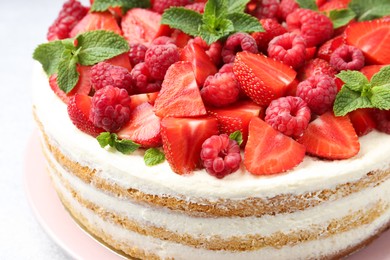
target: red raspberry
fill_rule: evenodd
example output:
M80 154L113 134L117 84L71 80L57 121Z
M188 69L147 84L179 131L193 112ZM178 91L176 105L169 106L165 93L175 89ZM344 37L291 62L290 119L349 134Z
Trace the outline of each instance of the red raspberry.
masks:
M298 84L297 89L296 95L302 98L307 104L312 112L320 115L331 109L336 96L338 91L337 87L333 78L328 75L322 74L312 76Z
M143 61L134 67L131 72L132 80L133 80L133 84L136 93L149 93L159 91L161 88L162 81L157 81L152 78L146 65Z
M390 110L380 110L376 109L373 114L375 120L377 125L376 124L376 128L380 131L385 133L390 134Z
M167 36L162 36L158 37L152 41L152 44L155 45L160 45L171 44L175 44L175 40Z
M166 72L169 67L175 62L179 61L179 52L177 46L173 44L167 44L163 45L154 45L150 46L145 55L145 63L149 70L151 77L157 80L163 80Z
M294 11L299 8L299 6L295 0L281 0L280 4L279 5L278 15L281 19L282 20L286 20L287 16Z
M205 13L204 12L205 3L203 2L195 2L197 3L188 4L184 6L186 8L197 12L201 14Z
M237 101L239 96L240 91L238 82L235 78L234 73L217 73L207 77L203 87L201 90L201 94L203 101L207 104L212 106L219 107L225 106L233 103Z
M331 54L330 59L330 65L334 67L335 69L339 71L344 70L359 70L364 67L364 56L361 50L356 47L347 45L343 45L339 47Z
M254 16L259 19L269 18L273 18L276 19L278 14L279 6L279 0L262 0L258 2L257 1L256 8L250 13Z
M255 40L257 44L258 48L258 50L264 53L267 53L268 45L271 40L277 36L281 35L287 32L287 30L280 24L275 20L273 19L261 19L260 22L263 26L264 32L256 32L252 34L252 36Z
M201 155L201 159L206 170L209 174L221 179L227 175L232 173L238 170L240 166L241 160L240 148L236 141L229 139L228 134L223 134L219 135L214 135L204 141L202 145Z
M135 44L131 44L129 45L130 49L129 52L129 56L130 62L133 67L137 64L143 62L145 58L145 54L147 50L147 48L146 46L142 44L137 43Z
M193 1L189 0L156 0L152 1L153 5L152 6L152 10L159 13L163 13L165 9L167 9L174 6L184 6L189 4Z
M90 119L96 127L102 128L109 132L114 132L118 131L121 127L129 121L130 117L130 107L131 101L130 97L125 89L120 89L109 85L101 89L97 90L95 94L92 99L91 111L90 115Z
M268 56L275 59L283 62L283 63L292 67L295 69L299 68L303 65L305 61L306 51L306 43L304 39L299 35L292 33L286 33L276 37L270 41L268 48Z
M234 62L235 56L237 52L243 51L247 51L253 53L258 53L258 50L256 42L252 36L246 33L239 32L232 35L228 37L224 46L221 53L224 63L229 63Z
M321 74L325 74L330 76L333 78L337 72L328 62L324 60L319 58L315 58L307 62L299 72L298 77L300 81L302 81L312 76Z
M309 108L305 101L298 97L287 96L276 99L271 102L266 111L265 121L269 124L275 129L288 136L299 137L304 131L307 127L311 117L311 113Z
M69 33L76 25L87 13L88 9L80 4L77 0L70 0L65 2L58 16L52 25L48 28L47 38L49 41L58 40L69 38Z
M313 47L322 43L326 41L332 37L333 33L333 23L328 17L323 14L307 9L298 8L292 13L288 15L286 21L288 30L302 35L302 36L306 41L307 47Z
M98 90L108 85L110 85L119 88L125 89L129 94L133 94L132 85L132 79L131 75L127 69L123 67L113 65L105 62L101 62L91 67L91 83L94 89Z
M234 63L227 63L225 64L220 68L218 72L221 73L233 73L233 69Z

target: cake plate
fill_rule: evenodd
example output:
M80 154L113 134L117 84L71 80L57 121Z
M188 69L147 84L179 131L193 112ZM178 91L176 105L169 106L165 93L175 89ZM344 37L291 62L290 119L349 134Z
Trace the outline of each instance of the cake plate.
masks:
M118 252L110 248L103 243L86 232L71 216L63 206L58 198L45 167L45 160L41 150L38 131L35 130L29 140L25 155L24 166L25 172L24 176L25 188L29 202L36 217L43 228L52 239L56 243L70 256L75 259L94 259L117 260L125 259L125 257ZM382 260L390 260L390 229L372 243L363 249L347 258L349 260L365 260L369 259Z

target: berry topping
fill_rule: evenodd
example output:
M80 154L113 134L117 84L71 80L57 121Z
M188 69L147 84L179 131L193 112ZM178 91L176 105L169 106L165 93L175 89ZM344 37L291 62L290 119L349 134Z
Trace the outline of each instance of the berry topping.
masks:
M340 46L345 44L345 40L344 37L340 36L338 36L336 37L331 39L327 41L319 47L317 55L317 57L325 60L329 62L330 58L330 55Z
M385 133L390 134L390 110L376 110L375 109L374 118L376 122L376 128L380 131Z
M287 16L294 11L299 8L299 7L298 3L294 0L281 0L280 5L279 3L279 8L278 12L279 16L282 20L286 20Z
M237 52L244 51L250 52L253 53L258 53L257 45L256 42L252 36L246 33L236 33L228 37L224 46L221 53L224 63L230 63L234 61Z
M209 174L214 176L220 179L238 170L240 166L241 160L240 148L237 142L233 140L231 140L227 134L223 134L219 135L214 135L207 139L202 145L201 155L201 159L206 170Z
M150 46L145 55L145 63L149 70L150 74L154 79L159 80L163 80L166 72L169 67L175 62L179 61L179 54L177 46L173 44L166 44L164 45L154 45Z
M91 67L91 83L94 89L98 90L108 85L114 86L114 87L126 89L129 94L133 94L132 85L132 79L131 75L127 69L120 66L116 66L105 62L101 62Z
M109 85L96 91L96 92L92 99L91 113L89 118L93 122L95 126L102 128L109 132L114 132L118 131L121 127L129 121L130 115L130 108L131 100L126 90L117 88Z
M268 50L268 54L270 58L274 58L277 60L281 61L285 64L291 66L295 69L299 68L303 65L305 61L306 49L306 43L304 39L299 35L292 33L286 33L276 37L269 42Z
M184 6L189 4L193 2L190 0L154 0L152 6L152 10L159 13L163 13L165 9L167 9L174 6Z
M255 8L251 13L251 14L259 19L268 18L272 18L276 19L278 14L279 4L279 0L260 0L262 1L258 1Z
M239 96L240 91L238 82L235 78L234 73L218 73L208 77L205 82L203 87L201 90L201 94L202 98L206 105L212 105L210 106L220 107L228 105L233 103L237 101Z
M295 97L290 96L286 97L282 97L272 101L268 107L265 112L265 121L269 124L276 130L288 136L299 137L307 127L311 117L310 109L308 107L305 101L304 101L299 97Z
M156 38L152 41L152 45L160 45L171 44L175 44L175 40L173 38L166 36L160 36Z
M136 93L147 93L159 91L161 88L161 81L157 81L152 78L150 74L149 70L144 62L141 62L134 67L131 72L131 76L133 81L133 86L135 90Z
M252 33L252 36L255 40L257 44L258 48L258 50L264 53L267 53L268 45L271 40L277 36L281 35L287 32L287 30L280 24L274 19L261 19L260 22L263 26L264 32L258 32Z
M76 25L87 13L88 9L80 4L77 0L69 0L65 2L58 16L52 25L48 28L47 38L49 41L58 40L68 38L71 31Z
M337 72L328 62L324 60L319 58L315 58L306 63L303 67L299 72L298 77L301 81L306 79L315 75L319 75L324 74L334 77Z
M364 57L362 51L357 48L353 46L345 45L343 45L339 47L331 54L330 59L330 65L334 67L335 69L339 71L344 70L360 70L364 65Z
M311 111L319 115L322 114L331 109L338 91L337 87L333 78L327 75L322 74L312 76L298 84L297 89L296 95L303 99L307 104Z
M368 108L360 108L362 109L357 109L348 113L348 115L355 130L358 136L362 136L367 134L377 127L374 119L373 116L373 110Z
M147 48L145 45L138 43L134 44L130 44L129 56L130 62L133 67L138 64L142 62L144 62L145 56L145 55Z
M74 37L75 37L79 34L84 32L98 30L103 30L112 31L118 34L122 34L121 28L119 26L115 18L111 13L107 12L89 12L71 31L69 36L73 38Z

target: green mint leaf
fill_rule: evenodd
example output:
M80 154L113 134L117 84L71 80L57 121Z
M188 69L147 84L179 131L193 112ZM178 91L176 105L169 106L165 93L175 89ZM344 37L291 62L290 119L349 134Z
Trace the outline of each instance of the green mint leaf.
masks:
M373 75L371 79L371 82L372 86L378 86L389 85L390 83L390 65L380 69L380 71Z
M390 108L390 81L388 84L380 86L376 86L371 89L372 95L370 100L371 100L372 105L376 108L384 110L389 110Z
M230 21L232 21L235 33L236 32L245 32L249 33L254 32L260 32L264 31L264 30L261 24L258 19L254 17L244 13L234 13L227 15L227 17Z
M44 70L47 75L50 76L55 73L57 72L58 66L61 60L63 52L65 51L65 47L62 41L51 41L53 42L45 43L40 45L35 49L33 54L33 58L41 63Z
M156 148L150 148L146 150L144 156L144 161L147 166L153 166L161 163L165 160L165 156L163 152Z
M336 29L341 27L347 24L352 20L355 18L356 14L350 9L342 9L340 10L331 10L329 14L329 18L332 20L333 26Z
M203 18L203 22L210 25L211 27L215 27L214 23L218 22L219 19L223 19L228 13L228 4L226 0L208 0L205 5L204 9Z
M232 21L231 21L227 19L218 19L214 24L214 26L210 26L209 24L203 24L200 28L200 36L205 40L207 44L210 44L224 37L229 35L230 33L234 32L234 27Z
M180 7L172 7L167 10L163 13L161 23L169 25L172 28L176 28L192 36L198 36L199 30L202 23L202 15L197 12L187 9Z
M236 131L230 134L229 137L232 140L236 141L239 144L237 145L241 145L243 141L243 137L241 131L237 130L239 131Z
M146 8L150 7L150 1L148 0L95 0L92 5L90 9L93 12L102 12L106 11L111 7L121 7L122 13L124 14L130 9L139 7L140 8Z
M311 10L318 11L318 7L315 1L316 0L295 0L295 1L299 6L301 8L309 9Z
M242 13L245 11L246 7L246 5L251 1L249 0L227 0L227 13L231 14L232 13Z
M79 52L78 55L79 63L82 65L93 65L97 63L114 57L128 51L129 47L128 42L121 36L113 32L101 30L97 30L95 31L91 31L81 34L76 37L78 45L77 47Z
M115 133L111 133L112 136L114 141L114 147L120 152L124 154L130 154L137 150L140 146L140 145L130 140L122 139L118 139L118 137Z
M339 78L340 78L344 83L346 87L350 88L352 90L360 92L363 91L364 87L370 83L364 74L358 71L342 71L335 76Z
M354 91L344 86L339 92L336 97L334 104L333 110L335 115L338 116L343 116L350 112L355 110L359 108L372 108L373 106L367 96L361 96L361 93L357 91Z
M66 93L68 93L74 88L77 83L79 79L79 73L77 70L77 61L78 63L77 55L73 55L71 50L65 50L59 63L58 66L57 83L60 89Z
M371 20L373 19L382 17L390 14L390 3L389 1L377 0L353 0L349 3L348 7L354 11L356 13L358 21Z
M102 148L106 147L108 145L113 146L113 140L110 132L103 132L98 136L96 138Z

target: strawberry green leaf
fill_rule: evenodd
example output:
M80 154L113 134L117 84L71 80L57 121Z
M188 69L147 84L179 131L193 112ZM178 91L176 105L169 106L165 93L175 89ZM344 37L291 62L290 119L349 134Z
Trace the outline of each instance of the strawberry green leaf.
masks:
M94 0L94 1L90 9L93 12L102 12L106 11L111 7L120 7L122 10L122 14L126 13L130 9L139 7L140 8L146 8L150 7L150 1L148 0Z
M295 2L297 2L300 8L310 9L311 10L318 11L318 7L315 1L316 0L295 0Z
M342 71L335 76L339 78L344 82L344 83L346 87L350 88L351 90L358 91L362 91L364 86L370 83L364 74L358 71Z
M77 57L78 56L72 55L71 51L67 50L66 49L58 65L58 70L57 81L59 88L65 92L65 93L69 93L75 86L77 83L79 79L79 74L77 70Z
M372 93L371 102L374 107L380 109L385 110L389 110L390 108L390 83L386 84L388 85L377 86L372 88Z
M55 73L56 73L58 68L58 64L60 63L63 52L65 51L65 47L62 41L53 41L51 42L45 43L40 45L35 49L33 54L33 58L41 63L44 70L47 75L50 76Z
M354 11L356 13L358 21L370 20L388 15L390 15L390 3L389 1L377 0L353 0L349 3L348 7Z
M227 0L227 8L228 8L227 12L230 13L241 13L245 11L246 7L246 5L251 1L249 0Z
M165 154L160 150L156 148L150 148L146 150L144 156L144 161L147 166L153 166L161 163L164 162L165 158Z
M235 141L239 144L237 145L241 145L243 141L243 137L241 131L236 131L232 133L229 136L230 139Z
M329 18L332 20L333 26L336 29L341 27L347 24L352 20L355 18L356 14L350 9L342 9L340 10L331 10L329 14Z
M339 92L336 97L334 104L333 110L335 115L338 116L343 116L350 112L355 110L359 108L369 108L373 107L373 106L367 96L361 96L360 92L351 90L347 87L344 86Z
M194 36L198 36L199 30L202 23L202 15L197 12L187 9L180 7L172 7L163 13L161 23L166 24L172 28L176 28L190 35Z
M374 86L379 86L388 85L389 89L390 87L390 65L380 69L380 71L373 75L373 76L371 79L371 84Z
M120 139L118 139L118 137L116 133L103 132L96 138L102 148L106 147L108 145L115 148L118 151L124 154L130 154L136 150L140 147L140 145L130 140Z
M244 13L234 13L227 15L227 18L233 23L234 31L237 32L260 32L264 31L262 26L258 19L254 17Z

